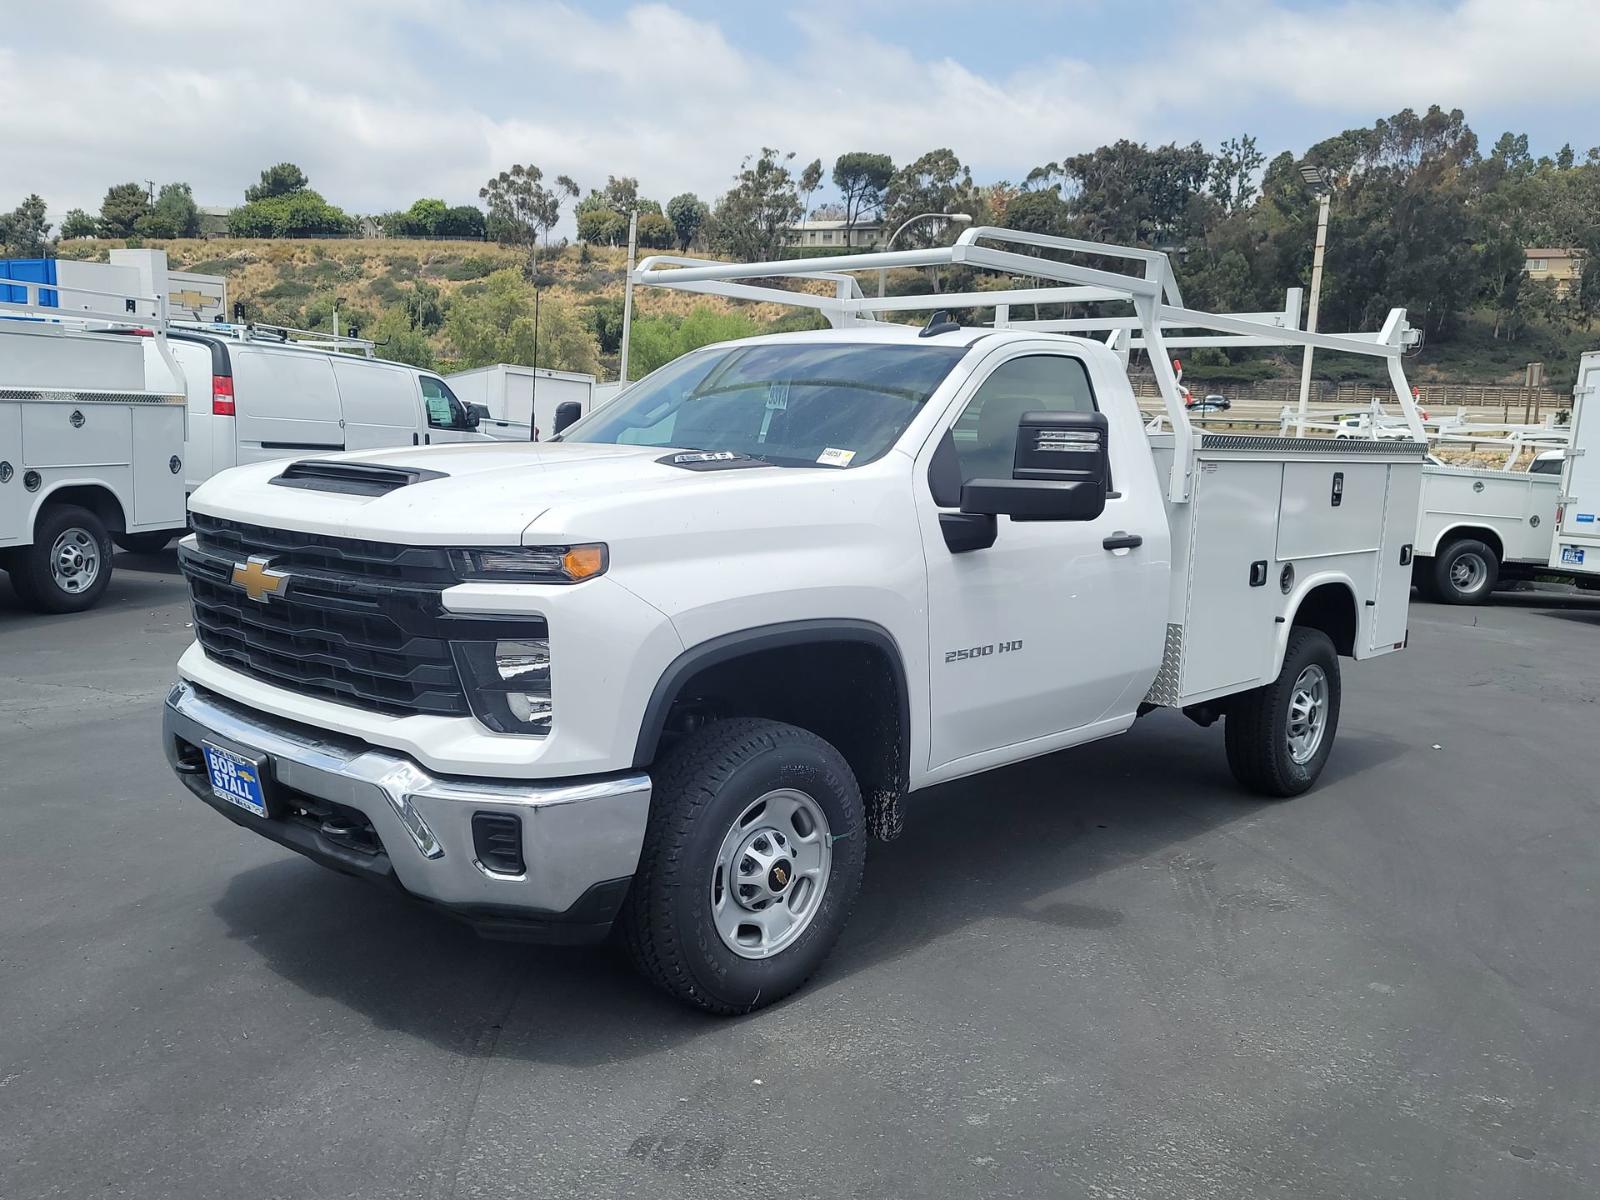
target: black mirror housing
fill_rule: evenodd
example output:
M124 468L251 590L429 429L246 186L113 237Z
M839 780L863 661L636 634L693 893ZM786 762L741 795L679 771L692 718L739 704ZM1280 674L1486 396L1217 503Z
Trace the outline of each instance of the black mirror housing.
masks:
M557 405L554 420L554 433L559 434L576 422L581 415L581 405L576 401L565 401Z
M1018 424L1012 480L979 479L967 482L961 489L961 512L978 515L1007 515L1016 521L1093 520L1103 513L1109 488L1108 421L1102 413L1042 411L1024 414Z

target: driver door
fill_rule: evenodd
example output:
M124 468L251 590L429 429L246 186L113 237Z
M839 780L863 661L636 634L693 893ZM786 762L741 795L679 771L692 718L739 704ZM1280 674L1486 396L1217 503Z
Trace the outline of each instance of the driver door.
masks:
M477 432L477 420L441 379L427 375L418 375L423 402L423 408L427 427L423 438L431 444L486 440L486 436Z
M1142 431L1123 414L1109 413L1111 481L1103 514L1090 520L1019 521L1000 515L990 547L954 552L947 543L938 514L959 511L960 494L929 480L936 439L922 452L914 482L927 563L931 709L930 772L950 777L991 765L1081 740L1072 733L1132 716L1161 657L1168 591L1166 523ZM1089 364L1068 352L1009 352L972 380L946 433L960 463L962 481L1012 478L1018 423L1024 413L1044 411L1099 412ZM1112 545L1125 535L1142 537L1138 547Z

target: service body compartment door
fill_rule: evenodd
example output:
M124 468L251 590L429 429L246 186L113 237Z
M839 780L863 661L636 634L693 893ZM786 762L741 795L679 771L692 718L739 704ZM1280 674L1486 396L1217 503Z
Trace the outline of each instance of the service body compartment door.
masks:
M1388 465L1387 491L1373 609L1367 627L1367 648L1375 653L1398 648L1406 639L1412 576L1413 540L1416 534L1422 479L1421 462L1414 465L1397 463Z
M131 460L131 425L129 405L65 400L25 403L22 407L22 465L32 468L126 466Z
M1277 557L1284 561L1376 551L1382 534L1388 482L1387 463L1290 461L1283 465L1282 511L1277 542Z
M1285 464L1278 461L1200 461L1196 478L1180 691L1187 698L1237 686L1256 686L1271 672L1275 643L1274 620L1281 602L1275 546L1278 535L1278 511Z
M130 532L149 528L178 528L186 523L186 494L184 465L186 409L180 405L134 405L130 410L132 425L133 510L128 516Z
M27 494L23 486L21 415L22 405L17 402L0 402L0 476L5 476L0 482L0 546L17 545L25 539L27 532L23 526L28 511Z

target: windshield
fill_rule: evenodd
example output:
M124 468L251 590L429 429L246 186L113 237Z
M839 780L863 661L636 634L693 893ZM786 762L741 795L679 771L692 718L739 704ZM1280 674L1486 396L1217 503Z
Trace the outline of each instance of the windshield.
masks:
M782 466L853 466L872 461L887 451L965 351L967 347L810 342L722 347L689 354L660 369L562 435L562 441L653 446L686 450L730 451Z

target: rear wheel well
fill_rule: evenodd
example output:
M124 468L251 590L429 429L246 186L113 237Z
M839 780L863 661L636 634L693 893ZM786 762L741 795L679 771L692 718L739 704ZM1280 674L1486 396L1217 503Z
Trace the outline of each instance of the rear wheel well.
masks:
M38 510L40 514L53 506L74 505L87 509L96 515L109 532L124 532L127 526L121 503L110 490L99 486L86 484L63 487L51 492L45 497Z
M832 744L849 763L870 809L895 802L907 790L908 701L903 669L893 649L874 638L831 637L805 641L768 635L752 639L748 648L733 647L730 654L703 654L665 676L641 732L635 764L649 766L677 739L716 720L738 717L760 717L804 728Z
M1358 613L1354 594L1346 584L1330 581L1311 589L1302 599L1293 617L1292 626L1318 629L1328 635L1339 655L1353 658L1358 624Z
M1436 556L1444 554L1453 543L1464 540L1477 540L1482 542L1493 551L1497 560L1503 562L1505 557L1503 543L1500 537L1494 530L1485 527L1459 526L1450 529L1441 536L1437 544Z

